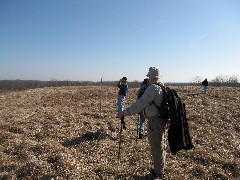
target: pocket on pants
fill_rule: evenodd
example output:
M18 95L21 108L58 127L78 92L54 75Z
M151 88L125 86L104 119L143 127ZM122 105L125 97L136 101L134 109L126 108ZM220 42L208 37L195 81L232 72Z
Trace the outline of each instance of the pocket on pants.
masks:
M161 119L158 117L157 117L154 119L149 120L148 127L149 130L152 131L163 131L165 129L167 122L166 120L162 119Z

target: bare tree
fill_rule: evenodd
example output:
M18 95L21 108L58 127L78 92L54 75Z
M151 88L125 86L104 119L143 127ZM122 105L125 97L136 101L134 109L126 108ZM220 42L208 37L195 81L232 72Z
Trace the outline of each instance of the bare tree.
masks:
M200 84L203 80L204 79L200 76L196 76L192 78L191 83L193 83L197 85L201 85Z

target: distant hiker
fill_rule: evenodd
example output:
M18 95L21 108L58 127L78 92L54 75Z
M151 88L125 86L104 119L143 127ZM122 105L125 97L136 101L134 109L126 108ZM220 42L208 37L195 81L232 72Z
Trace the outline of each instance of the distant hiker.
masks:
M158 177L163 179L164 174L166 154L165 147L165 132L167 128L167 120L159 118L159 112L155 105L152 102L154 101L159 107L162 103L163 99L163 92L160 86L156 85L155 83L159 82L160 75L159 68L155 67L150 67L147 76L149 79L150 84L145 91L141 98L136 100L135 102L124 110L117 113L117 117L121 119L122 117L127 116L134 115L144 110L145 114L148 119L148 139L151 149L151 153L153 160L154 169L150 172L149 176L154 179Z
M125 96L127 95L128 91L127 78L125 77L123 77L118 83L117 87L119 88L118 97L118 112L121 111L125 110L124 109Z
M142 139L144 134L144 125L145 121L144 110L140 112L139 113L140 118L139 131L139 139ZM138 89L138 93L137 97L138 99L141 98L144 93L146 89L149 85L149 79L147 78L145 78L143 82L142 82L139 91Z
M204 94L208 93L207 92L208 86L208 82L207 77L202 83L202 84L204 88Z

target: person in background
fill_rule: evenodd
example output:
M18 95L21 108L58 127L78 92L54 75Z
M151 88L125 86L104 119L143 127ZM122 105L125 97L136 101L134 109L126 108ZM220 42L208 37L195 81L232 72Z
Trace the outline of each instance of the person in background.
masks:
M139 139L142 139L144 134L144 127L145 119L144 110L140 112L139 113L140 118L139 129ZM142 82L139 91L138 89L137 99L141 98L144 93L146 89L149 85L149 79L147 78L145 78L143 82Z
M118 97L118 112L123 111L124 109L125 96L128 94L128 88L127 79L128 78L124 77L118 82L117 87L119 88Z
M204 94L206 94L208 89L208 82L207 77L202 83L203 87L204 87L203 92L204 90Z
M120 119L125 116L129 116L137 114L145 109L145 114L148 119L148 126L147 133L149 144L150 144L151 154L153 158L153 169L149 172L148 178L152 179L159 178L163 178L164 174L166 155L165 134L167 127L167 119L163 119L159 117L159 112L155 105L151 102L155 101L156 105L160 107L163 101L163 92L160 86L155 83L160 83L160 72L158 67L150 67L147 76L149 79L150 84L145 91L141 98L136 100L135 102L124 110L117 113L117 117Z

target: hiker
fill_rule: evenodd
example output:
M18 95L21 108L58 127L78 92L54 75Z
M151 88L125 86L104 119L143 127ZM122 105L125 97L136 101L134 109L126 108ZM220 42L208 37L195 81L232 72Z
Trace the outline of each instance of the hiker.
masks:
M139 129L139 139L142 139L144 135L144 125L145 121L144 110L140 112L139 113L140 118ZM149 79L147 78L145 78L143 82L142 82L139 90L138 91L137 99L141 98L141 97L144 93L149 84Z
M148 135L147 133L149 143L151 148L151 154L153 158L153 165L154 167L148 175L152 178L163 178L164 174L166 154L165 147L165 132L167 128L167 120L159 117L159 112L155 105L152 103L153 101L159 106L161 106L163 99L163 92L160 86L159 86L154 83L160 82L160 72L158 67L150 67L147 75L150 84L145 91L141 98L136 100L135 102L124 110L117 113L117 117L120 119L125 116L134 115L144 110L145 114L148 119Z
M118 112L121 111L125 110L124 109L125 96L127 95L128 91L127 78L125 77L123 77L118 83L117 87L119 88L118 97Z
M202 82L203 87L205 88L203 90L205 95L207 92L208 86L208 82L207 78Z

